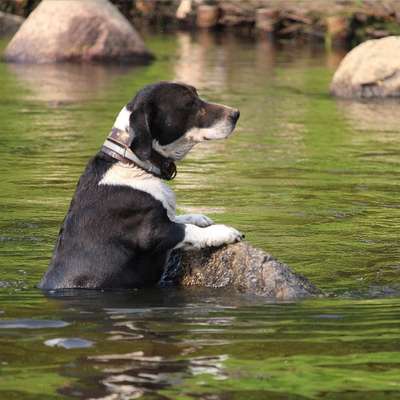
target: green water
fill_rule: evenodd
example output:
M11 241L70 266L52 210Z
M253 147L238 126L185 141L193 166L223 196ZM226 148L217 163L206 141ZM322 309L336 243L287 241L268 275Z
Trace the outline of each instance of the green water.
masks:
M148 36L146 41L158 58L152 65L132 68L89 66L0 66L0 399L7 399L199 399L210 400L297 399L400 399L400 252L398 229L399 216L400 136L398 102L364 103L341 102L328 97L329 81L342 55L317 48L288 45L277 46L226 36L201 35L194 37L184 33L168 37ZM184 80L196 86L205 98L238 107L242 113L236 133L227 141L202 144L179 166L179 173L173 184L181 211L206 213L216 221L237 226L255 246L263 248L331 294L331 298L279 304L223 290L158 289L117 293L73 292L60 296L46 296L34 287L46 269L59 226L66 211L77 180L88 158L99 148L120 108L145 84L162 79ZM68 348L49 346L61 338L82 340L63 342Z

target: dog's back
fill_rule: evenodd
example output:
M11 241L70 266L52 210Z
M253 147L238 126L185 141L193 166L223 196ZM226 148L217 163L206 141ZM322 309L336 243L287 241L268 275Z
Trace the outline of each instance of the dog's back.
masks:
M43 289L72 288L85 288L140 287L157 283L162 272L168 253L169 240L163 239L163 220L166 225L170 222L165 209L158 200L147 193L125 186L99 184L105 175L116 162L110 158L100 153L90 161L77 186L76 191L67 214L61 227L48 272L44 276L39 286ZM177 242L182 238L176 237Z

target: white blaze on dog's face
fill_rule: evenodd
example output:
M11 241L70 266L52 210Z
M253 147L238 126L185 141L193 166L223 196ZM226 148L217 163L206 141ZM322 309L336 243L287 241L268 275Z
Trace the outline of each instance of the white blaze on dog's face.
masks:
M146 87L139 92L133 100L122 109L115 122L114 127L127 131L132 128L134 138L131 148L141 159L149 159L152 149L165 157L174 160L181 160L195 144L208 140L223 139L229 136L234 129L240 114L238 110L224 105L206 102L199 97L194 87L188 85L170 82L160 82Z

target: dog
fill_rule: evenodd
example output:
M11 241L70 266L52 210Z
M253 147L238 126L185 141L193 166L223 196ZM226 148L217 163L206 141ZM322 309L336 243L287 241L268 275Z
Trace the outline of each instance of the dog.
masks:
M195 249L232 243L242 240L243 236L237 229L220 224L214 224L210 218L201 214L175 215L175 193L162 181L173 179L176 174L175 162L180 160L199 142L227 138L234 129L240 114L238 110L224 105L207 102L200 98L195 88L190 85L172 82L159 82L145 87L119 112L110 134L100 150L89 162L79 181L68 211L61 227L49 267L38 287L45 290L76 288L103 289L140 288L157 284L162 274L171 251L175 249Z

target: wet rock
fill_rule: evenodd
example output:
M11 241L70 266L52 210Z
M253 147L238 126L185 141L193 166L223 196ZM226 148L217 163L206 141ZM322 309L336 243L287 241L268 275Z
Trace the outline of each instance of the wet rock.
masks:
M328 16L326 19L326 32L330 41L334 44L344 44L348 40L350 33L349 25L349 21L347 17L343 16Z
M200 5L197 9L196 25L200 28L212 28L216 26L218 22L219 16L219 10L217 6L207 5Z
M254 8L250 2L226 1L218 1L217 3L221 11L221 16L219 20L219 24L223 26L230 27L253 26L255 21L255 12Z
M178 20L185 20L189 16L192 11L192 0L181 0L181 1L178 8L177 9L175 15Z
M87 0L83 1L75 0L43 0L22 25L7 47L5 54L6 61L28 63L50 63L67 61L128 62L150 59L151 55L146 49L142 40L131 24L123 16L108 0Z
M18 16L3 12L0 11L0 37L9 36L11 36L15 34L20 27L24 21L24 18Z
M382 39L370 40L361 44L348 53L341 63L334 75L331 85L331 94L339 97L350 98L395 97L400 96L400 36L390 36Z
M277 22L279 17L279 11L272 9L259 9L257 10L256 11L255 21L256 27L257 29L263 32L269 33L273 33L275 31Z
M255 248L244 242L214 248L209 248L198 250L173 253L162 282L171 282L184 286L200 286L217 288L234 288L245 293L259 295L278 300L290 300L318 295L320 291L305 278L292 272L288 266L279 262L270 255L261 250Z

